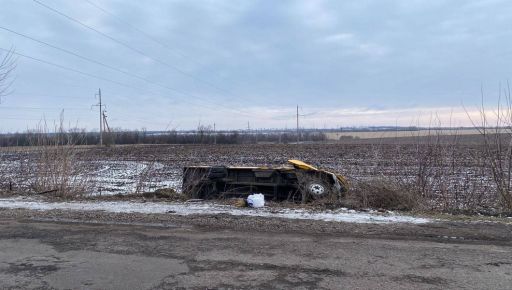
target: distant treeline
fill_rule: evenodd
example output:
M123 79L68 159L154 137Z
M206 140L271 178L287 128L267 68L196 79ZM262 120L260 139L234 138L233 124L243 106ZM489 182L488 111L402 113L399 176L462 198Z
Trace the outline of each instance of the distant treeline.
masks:
M103 135L103 142L105 145L146 144L236 144L259 143L290 143L298 141L296 132L260 132L256 131L250 132L245 131L243 132L237 131L227 132L195 131L179 132L181 131L155 132L137 131L127 131L105 132ZM21 146L34 146L41 143L37 141L43 137L47 140L55 140L51 143L82 145L92 145L99 144L99 132L74 131L54 133L29 132L6 134L0 134L0 147ZM304 131L300 135L300 142L315 142L327 140L327 136L321 132Z

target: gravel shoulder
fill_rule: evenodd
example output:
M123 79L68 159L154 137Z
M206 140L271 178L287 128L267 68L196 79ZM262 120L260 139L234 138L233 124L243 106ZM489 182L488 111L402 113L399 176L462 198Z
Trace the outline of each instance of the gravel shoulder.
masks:
M232 215L223 213L219 214L206 214L178 215L170 213L162 214L128 213L117 213L101 211L51 210L45 211L21 209L9 209L1 208L0 213L0 219L66 222L73 223L122 224L149 225L165 227L192 227L201 229L230 230L250 232L320 234L342 235L359 238L412 240L426 240L440 242L448 242L503 245L512 246L512 223L507 219L501 219L494 221L485 220L461 221L439 220L423 224L403 223L389 223L385 224L336 222L313 220L277 218Z

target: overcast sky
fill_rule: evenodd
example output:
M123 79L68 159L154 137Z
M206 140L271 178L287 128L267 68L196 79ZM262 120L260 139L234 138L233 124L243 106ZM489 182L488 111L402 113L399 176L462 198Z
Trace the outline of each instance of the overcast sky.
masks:
M30 0L0 0L0 49L15 47L17 53L60 65L58 67L19 56L11 95L3 98L0 107L0 132L30 129L43 117L52 122L63 108L66 121L91 130L98 128L98 114L94 94L101 87L110 127L160 129L172 128L187 129L215 123L218 129L246 128L248 120L252 128L290 128L295 126L295 105L300 105L301 127L319 127L426 124L435 113L446 123L451 114L454 125L469 125L461 103L471 111L479 104L482 84L489 107L496 102L499 83L506 84L512 69L512 2L493 0L468 1L464 0L342 1L206 0L202 1L180 0L141 1L115 0L37 0L47 7ZM13 31L76 54L72 55L13 33ZM92 30L69 19L80 21Z

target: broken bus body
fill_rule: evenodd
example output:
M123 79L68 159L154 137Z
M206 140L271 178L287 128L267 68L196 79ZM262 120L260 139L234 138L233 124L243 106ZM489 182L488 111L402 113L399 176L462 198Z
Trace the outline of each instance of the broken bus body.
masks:
M341 198L348 189L348 183L344 176L320 169L298 160L289 160L289 166L271 167L237 167L215 166L188 166L184 168L182 191L193 198L210 199L216 198L245 196L254 193L263 193L266 199L273 200L300 200L304 201L324 198L328 197Z

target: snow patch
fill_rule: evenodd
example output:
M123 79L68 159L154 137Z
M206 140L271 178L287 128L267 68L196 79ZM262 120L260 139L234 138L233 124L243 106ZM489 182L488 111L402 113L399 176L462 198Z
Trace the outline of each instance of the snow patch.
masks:
M46 211L51 210L94 211L102 211L118 213L169 214L185 215L204 214L227 214L239 216L247 216L294 219L315 220L341 222L364 223L411 223L420 224L432 222L430 219L409 216L405 216L394 213L383 214L360 212L345 209L333 210L315 211L303 209L288 209L284 208L278 209L268 207L255 209L249 208L238 208L233 206L216 204L211 202L190 203L176 202L152 202L118 201L70 202L49 202L33 199L19 198L12 198L0 199L0 208L8 208L13 209L17 208Z
M143 186L145 190L152 191L161 188L171 188L178 190L180 186L180 179L177 178L178 170L166 169L163 164L158 162L128 161L95 161L89 163L98 169L91 174L92 183L97 185L92 195L108 195L134 193L138 186ZM159 173L164 170L172 175L163 177ZM146 179L143 176L146 170L152 171Z

